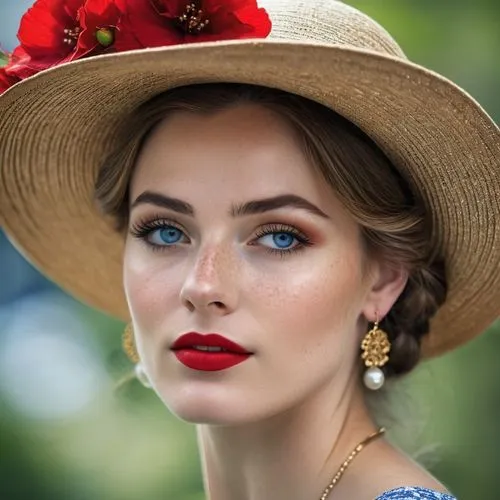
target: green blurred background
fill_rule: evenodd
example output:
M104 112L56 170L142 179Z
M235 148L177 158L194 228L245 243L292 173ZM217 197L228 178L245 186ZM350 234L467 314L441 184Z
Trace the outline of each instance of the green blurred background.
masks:
M74 301L35 271L0 233L0 498L4 500L47 499L103 500L161 499L200 500L204 498L193 427L172 417L153 393L144 389L134 380L126 381L132 367L119 347L123 325ZM500 498L500 362L500 338L498 326L493 328L466 346L437 360L425 363L413 374L391 388L390 404L393 421L390 438L426 465L462 500L492 500ZM411 59L449 77L473 95L496 120L500 121L500 0L349 0L351 4L370 14L392 33ZM0 47L7 50L14 48L19 19L31 0L0 0Z

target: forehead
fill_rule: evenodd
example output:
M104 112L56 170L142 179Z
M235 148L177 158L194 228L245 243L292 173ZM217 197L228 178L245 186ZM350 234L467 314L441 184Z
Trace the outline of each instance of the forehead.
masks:
M206 195L210 193L220 196L232 193L250 197L273 195L282 192L292 192L315 198L332 197L332 192L321 175L304 155L301 140L292 126L274 111L255 104L243 104L207 114L181 111L172 113L155 129L146 142L137 161L131 187L133 196L150 189L164 190L172 194L171 190L201 191Z

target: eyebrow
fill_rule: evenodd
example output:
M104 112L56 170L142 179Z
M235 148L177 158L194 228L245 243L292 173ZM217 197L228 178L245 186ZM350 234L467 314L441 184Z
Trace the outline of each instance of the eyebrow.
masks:
M314 215L329 219L328 215L306 199L294 194L284 194L278 196L254 200L241 204L233 205L228 213L233 217L240 217L264 213L270 211L282 208L294 208L304 210ZM131 206L131 209L143 204L149 204L165 208L184 215L194 217L196 212L193 206L185 201L167 196L157 192L149 191L145 191L137 197Z

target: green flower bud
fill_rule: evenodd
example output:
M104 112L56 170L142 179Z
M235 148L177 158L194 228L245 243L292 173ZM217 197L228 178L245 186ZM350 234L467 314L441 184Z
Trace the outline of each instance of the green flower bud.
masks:
M3 52L0 49L0 68L6 66L9 62L9 56L8 54Z
M109 28L102 28L96 31L96 38L100 45L104 47L108 47L112 45L114 42L115 38L114 34L114 30Z

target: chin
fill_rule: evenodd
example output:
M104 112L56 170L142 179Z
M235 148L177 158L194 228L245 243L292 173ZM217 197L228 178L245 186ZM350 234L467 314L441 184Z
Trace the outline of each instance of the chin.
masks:
M241 425L252 422L259 419L252 418L249 414L244 414L240 411L231 411L231 406L229 403L223 404L218 404L214 401L205 401L206 405L203 401L189 402L185 401L174 404L170 401L163 401L168 409L176 416L183 421L194 424L203 424L225 426Z
M170 412L180 419L188 423L227 426L242 425L256 422L269 417L262 407L262 414L260 414L259 409L255 407L249 412L249 402L243 397L235 397L225 391L213 391L209 390L195 391L180 391L173 394L171 389L167 393L159 394L161 399Z
M194 411L182 413L171 410L178 418L185 422L193 424L201 424L217 426L230 426L239 425L243 423L227 417L227 415L223 415L217 414L220 412L212 412Z

